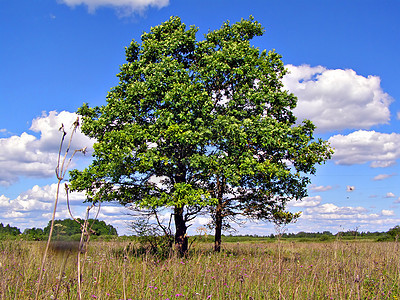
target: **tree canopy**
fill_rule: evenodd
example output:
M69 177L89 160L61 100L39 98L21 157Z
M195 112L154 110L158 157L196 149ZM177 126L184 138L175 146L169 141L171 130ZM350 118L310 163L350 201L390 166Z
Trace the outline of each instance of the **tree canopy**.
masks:
M55 228L55 235L63 236L70 236L76 234L81 234L81 224L85 222L83 220L78 218L79 223L72 219L55 220L54 224ZM93 230L93 234L97 236L106 235L117 235L117 230L111 225L107 224L103 221L91 219L88 219L89 227ZM50 230L51 224L50 220L48 224L43 230L44 234L48 235Z
M218 30L208 32L200 42L196 40L197 27L191 26L187 29L177 16L141 35L141 45L133 40L126 50L126 63L120 67L119 84L108 93L106 105L91 108L86 103L77 111L83 118L82 131L88 136L96 139L93 163L83 171L73 170L71 174L71 189L85 191L89 201L115 201L145 209L172 208L175 224L175 241L180 254L187 252L187 225L203 208L209 208L219 235L224 218L240 214L251 218L279 220L283 222L292 220L295 216L285 211L287 201L304 197L309 179L307 175L315 173L315 165L321 163L330 158L331 150L325 141L313 139L314 126L309 120L298 125L292 111L296 106L297 98L284 89L281 80L286 71L279 55L273 51L262 51L250 45L250 40L264 33L262 26L251 17L231 25L228 21Z
M1 224L0 222L0 235L5 235L16 236L22 233L21 232L17 227L10 226L8 223L5 227L2 222Z

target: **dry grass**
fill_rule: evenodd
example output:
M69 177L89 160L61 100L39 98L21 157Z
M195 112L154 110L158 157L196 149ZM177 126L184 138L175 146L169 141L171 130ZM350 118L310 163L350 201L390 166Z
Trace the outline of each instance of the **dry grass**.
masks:
M202 299L397 299L400 295L400 251L399 244L394 242L344 242L339 241L327 243L301 243L285 242L280 245L278 243L240 244L225 244L223 253L215 254L211 252L212 244L197 244L187 258L183 259L175 257L165 260L160 260L149 255L134 256L135 246L131 244L130 254L126 256L128 243L120 242L93 242L89 247L86 260L82 263L82 299L89 299ZM40 242L2 241L0 245L0 299L32 299L35 294L42 254L46 245ZM48 256L41 285L41 299L53 299L59 284L58 299L77 299L77 252L70 253L68 249L61 251L52 249Z

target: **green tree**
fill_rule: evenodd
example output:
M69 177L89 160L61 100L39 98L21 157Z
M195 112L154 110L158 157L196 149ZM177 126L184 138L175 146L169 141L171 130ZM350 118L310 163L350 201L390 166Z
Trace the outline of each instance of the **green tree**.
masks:
M94 232L94 234L99 236L102 235L117 235L117 230L111 225L106 224L104 221L96 220L97 221L89 219L89 228L91 225L91 228Z
M45 236L43 229L39 228L32 227L34 228L28 228L23 231L23 235L24 235L26 239L31 240L38 240L36 241L42 240L46 237Z
M390 229L388 229L390 230L386 233L397 241L399 236L400 236L400 226L398 225L396 225L396 226Z
M71 189L76 190L85 190L90 201L109 201L116 200L123 204L132 204L138 207L149 209L160 207L169 207L173 209L175 228L175 243L178 251L183 254L187 251L188 245L187 230L188 224L204 206L213 203L209 193L194 180L195 175L203 171L201 161L207 154L207 147L211 133L206 120L213 110L212 102L201 81L197 79L195 54L196 48L196 28L192 26L188 29L175 17L142 35L142 46L133 41L126 50L127 63L122 66L119 74L120 84L110 91L107 97L107 105L100 107L90 108L85 104L77 112L83 116L82 131L87 135L96 139L94 161L88 168L81 172L75 170L71 172Z
M297 98L283 89L282 79L286 72L280 55L272 51L262 51L250 45L250 40L256 36L260 36L265 32L259 23L251 18L231 25L228 21L218 30L210 32L205 36L205 40L199 43L200 58L197 70L208 94L214 101L211 121L209 125L212 132L211 141L212 148L207 158L205 172L201 173L213 198L217 199L217 205L211 207L215 232L215 250L219 252L221 244L221 230L233 219L239 215L256 219L272 221L278 224L286 224L296 219L299 215L285 211L287 202L291 200L299 200L307 196L306 186L311 182L308 175L316 173L315 165L322 163L331 157L332 152L327 143L320 139L314 141L313 132L315 127L308 119L298 125L292 111L296 106Z
M81 225L79 225L84 223L84 220L77 218L79 223L72 219L56 220L54 221L55 227L55 234L60 235L69 236L77 234L81 234ZM89 219L89 227L93 230L94 234L99 236L102 235L117 235L117 230L111 225L106 224L104 221ZM50 220L48 224L43 230L44 234L48 235L50 230L51 224Z
M1 222L0 224L0 234L6 236L16 236L20 234L21 234L20 229L16 227L13 227L8 224L5 227Z
M211 208L216 231L216 250L219 250L223 221L238 214L261 219L272 219L287 223L296 216L284 211L286 200L304 196L308 180L302 173L314 173L314 163L321 162L330 157L329 147L321 140L311 143L314 127L310 121L297 126L291 110L296 106L296 98L282 89L281 79L285 72L280 56L274 52L259 51L248 43L253 37L262 35L263 27L251 18L237 23L232 26L227 22L218 30L209 32L203 41L196 41L196 28L191 26L188 30L178 17L172 17L169 21L153 28L141 36L142 44L133 41L126 50L127 63L121 66L118 85L109 92L105 106L90 108L86 103L77 111L83 118L82 132L96 140L93 163L83 171L73 170L71 174L71 190L85 191L89 201L118 201L138 208L155 210L164 207L172 208L175 224L175 244L181 255L187 251L188 241L186 234L188 223L205 207Z

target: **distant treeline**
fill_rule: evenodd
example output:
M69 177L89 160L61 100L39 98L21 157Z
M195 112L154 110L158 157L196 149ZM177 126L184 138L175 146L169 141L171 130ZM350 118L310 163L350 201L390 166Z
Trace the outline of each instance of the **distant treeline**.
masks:
M1 222L0 224L0 235L5 235L16 236L22 233L21 232L17 227L11 227L8 223L5 227Z
M28 240L42 240L47 239L50 229L51 225L51 221L49 221L47 226L43 229L34 227L25 229L22 233L17 227L12 227L9 225L4 226L1 222L0 224L0 239L10 239L18 237ZM56 239L59 238L75 237L77 240L81 234L81 228L80 224L83 224L83 220L78 218L79 223L74 220L70 219L60 220L55 220L53 235ZM92 231L92 235L97 236L117 236L117 230L111 225L107 224L103 221L88 219L89 227Z
M316 240L325 241L338 238L349 239L373 239L379 241L394 240L398 240L400 236L400 226L398 225L385 232L360 232L356 230L343 231L335 234L328 231L318 232L310 232L284 233L280 235L272 234L266 236L254 235L223 235L222 240L226 242L259 241L263 240L267 241L279 238L286 239L309 240ZM13 227L8 224L5 226L0 222L0 239L14 239L18 237L27 240L43 240L47 238L50 230L51 220L44 229L38 228L31 228L25 229L22 233L17 227ZM78 239L81 233L80 225L74 220L69 219L63 220L55 220L55 224L53 234L54 238L66 238L70 237ZM88 219L89 223L92 229L92 235L95 237L99 236L106 237L118 236L117 231L112 225L107 224L103 221ZM198 235L191 238L198 241L213 242L213 235ZM125 238L132 239L138 238L134 236L127 237ZM84 220L78 219L82 224Z
M351 230L347 231L342 231L335 234L330 233L332 232L327 231L312 233L314 232L306 232L290 233L286 233L282 234L283 239L284 238L308 238L339 237L371 237L373 238L386 235L388 233L386 232L359 232L354 230Z
M225 241L244 241L254 239L275 239L279 238L286 239L309 240L316 239L322 241L333 239L341 238L346 239L374 239L379 241L392 240L397 240L400 236L400 226L398 225L386 232L360 232L355 230L343 231L334 234L328 231L318 232L308 232L288 233L284 233L280 235L275 234L271 234L267 236L251 235L232 235L224 236Z

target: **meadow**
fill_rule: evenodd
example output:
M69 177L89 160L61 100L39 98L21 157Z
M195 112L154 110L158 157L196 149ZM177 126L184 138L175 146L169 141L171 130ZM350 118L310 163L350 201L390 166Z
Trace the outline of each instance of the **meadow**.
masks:
M140 244L130 241L92 241L85 255L81 255L81 285L82 299L244 299L398 299L400 295L400 247L398 242L351 241L337 240L326 242L265 241L224 243L222 253L212 253L212 244L205 242L194 242L187 257L181 258L174 256L164 259L141 252ZM0 241L0 299L34 299L45 242L21 241ZM77 299L77 259L76 250L68 250L69 246L62 249L52 249L48 256L42 281L40 299Z

